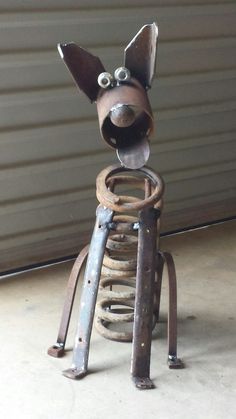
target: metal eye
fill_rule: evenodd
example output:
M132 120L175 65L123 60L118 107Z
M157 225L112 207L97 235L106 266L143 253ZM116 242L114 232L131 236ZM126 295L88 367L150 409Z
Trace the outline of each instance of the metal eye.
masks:
M101 73L98 77L97 81L100 87L104 88L104 89L109 87L109 85L110 87L113 81L113 78L111 74L107 72L102 72L104 73Z
M128 81L130 78L131 77L130 72L126 67L120 67L115 70L114 76L116 80L121 82L124 81Z

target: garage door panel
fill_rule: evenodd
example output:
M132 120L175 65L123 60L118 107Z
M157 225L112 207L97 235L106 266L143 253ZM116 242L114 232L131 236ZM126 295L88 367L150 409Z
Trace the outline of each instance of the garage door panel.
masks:
M34 92L19 94L1 95L0 112L0 123L3 130L12 127L12 123L19 127L23 127L28 124L32 125L41 123L46 124L54 123L58 121L82 120L83 118L92 119L96 119L96 107L91 105L83 95L77 94L76 90L72 88L60 88L44 92ZM232 80L216 81L212 82L174 86L159 86L155 83L151 92L150 96L154 111L163 110L176 107L183 108L189 105L195 107L217 101L218 103L235 99L236 93L234 87L236 78Z
M10 177L12 174L12 169L18 166L30 166L43 163L46 165L50 163L56 164L56 168L64 160L75 160L80 159L80 164L87 164L87 159L98 153L100 159L112 160L114 156L113 152L108 149L100 138L97 121L90 122L62 124L42 128L26 129L17 132L17 137L11 132L1 134L0 151L0 167L2 171L0 175L6 177L7 169ZM156 127L156 132L151 142L151 150L157 158L159 152L168 151L185 147L193 147L202 145L222 143L222 148L226 142L234 140L236 133L236 124L235 111L219 113L217 120L215 114L199 115L192 117L169 119L167 124L165 118L163 121L156 115L157 122ZM70 132L69 138L65 142L65 138Z
M56 5L54 0L44 0L42 7L37 3L31 1L33 0L25 0L21 4L21 10L27 10L25 11L33 10L37 11L41 9L45 10L58 10L67 8L68 9L78 9L78 5L72 0L67 0L65 5L65 0L57 0ZM110 0L100 0L98 4L96 0L89 0L89 4L87 0L80 0L80 7L88 9L92 8L101 9L105 7L109 8L110 4ZM178 6L186 4L184 0L148 0L148 6L173 6L177 5ZM131 7L143 6L143 0L127 0L124 5L123 0L116 0L116 7L121 7L125 9ZM1 10L19 10L19 0L1 0ZM222 2L214 0L208 0L206 4L212 4L214 5ZM196 5L196 0L189 0L187 4L195 6ZM200 5L205 3L205 0L198 0L197 4Z
M49 0L39 3L28 0L21 2L14 0L2 0L0 7L0 231L0 272L76 253L89 237L93 225L96 205L95 190L95 178L100 170L116 160L115 153L106 147L99 135L96 110L76 88L56 49L56 44L61 41L75 41L100 57L110 72L121 65L124 47L143 24L154 20L158 22L160 35L158 48L157 75L149 95L154 112L156 131L151 143L151 156L149 164L156 170L160 171L166 181L165 208L163 232L232 216L236 209L235 190L236 186L235 159L236 109L236 6L234 2L209 0L206 4L203 0L194 1L160 0L148 2L129 0L125 3L119 0L111 7L109 0L76 2L60 0L56 2Z
M205 40L199 41L182 41L179 43L172 43L172 49L169 43L160 44L158 51L157 70L159 83L162 83L162 77L169 77L170 83L174 78L174 83L178 83L177 76L182 74L186 77L190 74L194 73L195 77L200 73L206 74L211 81L211 76L210 72L221 80L221 77L226 77L224 70L231 69L236 67L236 54L235 56L236 39L230 47L225 39L222 45L215 41L213 45ZM51 51L20 53L22 54L3 54L0 66L0 92L19 91L30 89L43 89L55 86L73 86L73 82L66 68L62 65L55 43ZM111 48L92 48L94 54L100 57L107 70L113 72L116 67L122 64L123 51L122 47L114 47L111 52ZM181 43L182 49L179 48Z
M199 203L206 204L208 203L210 198L214 197L214 201L218 202L222 199L231 198L235 198L236 186L236 169L219 173L214 173L209 175L196 178L181 179L181 182L175 180L169 181L166 178L168 192L171 199L166 198L165 203L168 208L173 210L185 208L187 202L189 207L193 206L195 199ZM216 186L214 192L212 190L212 185L213 181Z
M0 21L0 47L3 52L6 48L15 49L43 49L62 41L79 40L82 45L88 46L93 45L97 46L105 44L114 45L126 43L130 36L130 30L135 32L144 22L158 20L161 35L160 36L161 41L180 40L184 38L219 37L235 36L236 32L235 21L236 8L234 4L206 5L206 7L173 7L172 9L159 7L136 8L135 13L127 13L127 9L116 9L115 13L109 9L98 10L94 9L87 10L59 11L16 13L5 14ZM90 30L96 24L96 31ZM4 42L8 37L8 43Z

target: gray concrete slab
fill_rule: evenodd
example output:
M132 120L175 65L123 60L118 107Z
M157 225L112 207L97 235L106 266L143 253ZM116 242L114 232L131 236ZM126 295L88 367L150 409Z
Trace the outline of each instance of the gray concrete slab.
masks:
M55 359L47 356L47 348L55 342L66 285L72 263L70 262L1 279L0 284L1 301L0 310L2 342L0 348L0 419L99 419L103 417L122 418L199 419L234 419L236 415L236 328L235 324L236 282L236 222L227 223L162 239L161 248L172 252L175 260L178 277L179 317L179 354L187 364L184 370L168 370L166 363L166 325L167 289L165 283L162 301L161 320L152 348L151 376L156 385L155 389L141 392L135 389L130 378L130 365L131 345L108 341L102 338L94 331L92 336L89 366L91 373L81 381L73 381L62 376L61 371L70 366L75 328L77 319L77 305L73 316L68 341L68 352L63 359Z

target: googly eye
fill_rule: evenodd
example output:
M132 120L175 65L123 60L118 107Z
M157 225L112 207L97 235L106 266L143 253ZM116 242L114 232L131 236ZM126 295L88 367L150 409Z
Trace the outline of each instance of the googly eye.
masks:
M102 72L104 73L101 73L98 77L97 81L100 87L104 88L104 89L109 87L109 85L110 87L113 81L113 78L111 74L107 72Z
M131 77L130 72L126 67L120 67L116 69L114 75L115 79L120 82L124 81L128 81L130 78Z

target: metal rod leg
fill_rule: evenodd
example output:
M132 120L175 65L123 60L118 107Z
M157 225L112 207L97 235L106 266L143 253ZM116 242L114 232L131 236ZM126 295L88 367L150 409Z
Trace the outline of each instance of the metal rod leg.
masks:
M154 312L156 322L158 322L159 321L160 307L161 294L162 280L164 264L164 261L162 255L158 251L156 258L157 258L156 267L156 273L157 277L155 283L154 305L154 307L153 314Z
M84 279L83 287L80 304L79 318L75 340L73 355L72 367L64 371L63 374L69 378L75 379L84 377L87 374L90 341L92 329L95 307L100 277L102 264L106 243L110 228L109 224L112 220L113 216L113 211L100 205L97 209L97 216L93 234L90 245Z
M68 331L72 310L76 291L80 273L84 262L88 254L89 246L85 246L80 253L77 258L73 266L68 282L67 288L67 292L64 304L61 320L59 330L56 344L55 344L48 349L48 355L55 357L62 357L66 351L64 350Z
M166 252L162 253L162 254L167 267L168 274L169 288L169 299L168 322L168 362L169 368L173 369L177 369L184 368L184 364L177 356L177 287L176 274L174 262L171 254Z
M153 310L153 302L156 262L156 250L157 218L160 212L153 208L150 208L140 211L140 223L138 241L137 269L135 307L134 317L133 336L131 372L136 387L140 389L149 389L154 387L153 383L150 378L150 364L151 346L152 332Z

